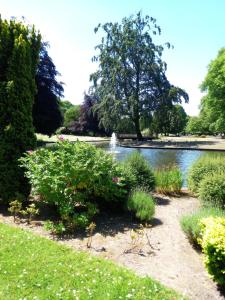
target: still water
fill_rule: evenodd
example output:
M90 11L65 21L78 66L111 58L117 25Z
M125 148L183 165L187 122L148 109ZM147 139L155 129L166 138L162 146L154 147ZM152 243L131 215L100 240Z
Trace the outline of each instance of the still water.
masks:
M174 165L178 166L180 168L183 175L183 181L184 179L183 186L186 187L186 181L188 170L195 161L201 156L206 154L211 155L215 154L220 155L225 155L225 152L202 151L194 150L187 150L165 149L148 149L140 148L136 149L116 146L115 149L115 158L118 160L122 160L130 153L136 150L140 152L146 159L151 165L155 169L157 169ZM110 145L105 145L100 147L104 148L106 151L110 151Z

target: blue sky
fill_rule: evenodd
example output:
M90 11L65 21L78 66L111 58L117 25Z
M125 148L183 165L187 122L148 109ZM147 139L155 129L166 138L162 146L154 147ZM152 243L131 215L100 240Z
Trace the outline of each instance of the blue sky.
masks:
M224 16L225 8L225 0L119 0L108 1L104 0L41 0L37 1L21 0L0 0L0 12L3 18L14 16L19 17L24 16L29 23L33 23L41 32L44 39L49 42L51 47L49 53L58 69L62 75L61 79L65 84L65 98L75 104L82 102L84 91L88 91L89 85L89 75L96 69L96 65L90 61L95 52L94 48L100 40L101 35L95 35L93 29L99 23L119 21L124 17L137 13L140 9L143 15L147 14L157 19L157 24L162 28L162 33L158 41L161 44L167 41L174 45L174 49L165 50L163 58L168 64L167 76L171 83L185 89L191 98L189 104L184 106L188 114L196 116L202 94L200 93L199 86L207 73L207 66L211 60L215 58L219 49L225 46L225 20Z

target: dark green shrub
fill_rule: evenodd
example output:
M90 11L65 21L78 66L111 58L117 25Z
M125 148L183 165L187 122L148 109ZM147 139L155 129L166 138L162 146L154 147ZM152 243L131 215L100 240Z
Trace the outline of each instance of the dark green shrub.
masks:
M225 174L220 174L214 173L210 175L205 177L204 177L200 183L199 187L199 191L198 193L201 200L204 206L213 206L223 208L225 208Z
M63 140L55 145L54 150L45 147L34 152L27 153L25 157L21 159L21 166L26 169L26 175L32 185L32 190L34 194L40 195L41 199L47 203L56 205L61 217L70 228L75 227L86 227L88 223L97 212L97 205L102 202L107 206L113 202L122 203L127 199L127 192L121 170L111 156L104 151L86 143L77 141L73 144Z
M188 186L191 191L196 194L198 194L199 186L201 181L205 176L209 176L213 173L225 173L225 158L220 156L213 156L207 155L201 157L194 163L189 171L188 176Z
M153 198L150 194L143 190L137 189L132 192L128 200L128 208L129 210L134 212L136 217L142 221L149 221L153 218L155 211L155 203Z
M24 176L24 170L18 166L18 160L26 150L35 148L36 142L36 138L34 132L32 118L32 110L36 89L34 80L38 61L38 57L40 46L40 35L35 33L34 28L12 19L9 22L0 18L0 39L1 43L0 52L0 200L7 202L16 198L16 194L20 193L26 196L29 194L30 190L27 180Z
M124 173L129 181L131 187L135 189L135 188L142 187L150 191L154 189L155 187L155 178L152 169L150 165L145 159L138 151L134 151L122 162L122 166L124 171Z
M217 283L223 287L225 286L225 218L219 217L210 217L202 220L200 223L202 234L202 238L200 239L200 243L205 257L204 261L206 266L209 273Z
M172 168L166 168L158 170L154 172L156 180L156 190L158 193L167 194L177 194L181 193L182 185L183 181L182 178L182 174L179 168L175 167L170 167Z
M189 215L183 216L180 221L182 229L187 236L191 243L195 245L198 245L198 240L201 236L201 230L200 221L205 218L212 216L213 217L225 217L225 213L224 211L217 208L203 208Z

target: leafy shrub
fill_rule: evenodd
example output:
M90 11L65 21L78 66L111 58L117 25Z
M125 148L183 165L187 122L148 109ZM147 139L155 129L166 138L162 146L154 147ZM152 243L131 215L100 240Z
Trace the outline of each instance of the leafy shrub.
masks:
M204 177L200 183L199 188L199 196L204 206L214 206L222 208L225 208L225 173L221 174L213 173L214 174Z
M154 200L151 195L146 192L143 190L142 190L139 189L132 192L128 200L128 208L129 210L134 212L136 217L142 221L149 221L153 218L155 211L155 205Z
M203 219L200 223L202 234L202 238L200 239L200 243L202 247L203 251L205 255L205 259L204 261L208 271L212 276L213 278L219 285L224 286L225 284L225 218L218 218L210 217Z
M188 186L190 190L194 193L198 194L199 186L201 181L205 176L209 176L213 173L225 173L225 160L223 157L219 156L211 156L207 155L201 157L194 163L189 171L188 176Z
M57 143L53 150L46 148L38 149L37 151L28 153L21 160L21 166L26 169L26 175L32 185L32 190L34 194L39 195L41 199L47 203L56 205L61 217L69 227L86 227L88 223L97 212L97 204L102 201L109 205L112 202L122 202L126 199L127 193L121 171L110 155L92 145L78 141L74 144L62 140Z
M57 236L63 235L64 232L65 234L66 229L63 223L61 222L55 223L51 221L46 221L44 224L45 229L49 231L54 235L59 235Z
M200 221L204 218L211 217L209 216L216 217L225 217L225 213L224 211L217 208L203 208L189 215L183 216L180 221L182 229L187 236L191 243L195 245L196 247L198 244L198 240L201 236L201 230Z
M155 187L155 178L152 169L150 165L145 159L138 151L133 151L122 163L122 165L124 173L127 177L128 182L129 181L132 188L144 187L146 189L150 191L154 189Z
M181 192L182 186L182 182L183 182L182 178L182 174L179 168L175 167L171 167L173 168L166 168L159 170L155 171L156 183L156 191L163 194L178 194Z

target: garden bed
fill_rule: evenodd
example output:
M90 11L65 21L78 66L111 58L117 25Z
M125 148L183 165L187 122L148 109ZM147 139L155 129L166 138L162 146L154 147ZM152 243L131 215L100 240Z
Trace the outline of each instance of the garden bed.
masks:
M65 244L75 249L86 251L95 255L112 260L135 271L138 275L148 275L158 280L164 284L193 299L225 299L218 290L216 285L209 277L204 267L202 260L202 255L192 248L180 227L179 221L181 216L189 213L199 207L198 199L183 195L179 198L168 197L157 195L157 201L156 212L152 227L144 229L136 239L132 237L135 230L139 228L139 224L128 215L115 216L102 215L96 221L97 226L93 238L91 247L87 249L87 241L88 237L84 234L73 236L69 236L59 239L59 243ZM24 223L16 225L24 228L28 228L37 233L46 237L53 238L42 226L42 220L29 226ZM2 215L3 222L12 224L13 220L11 216Z

